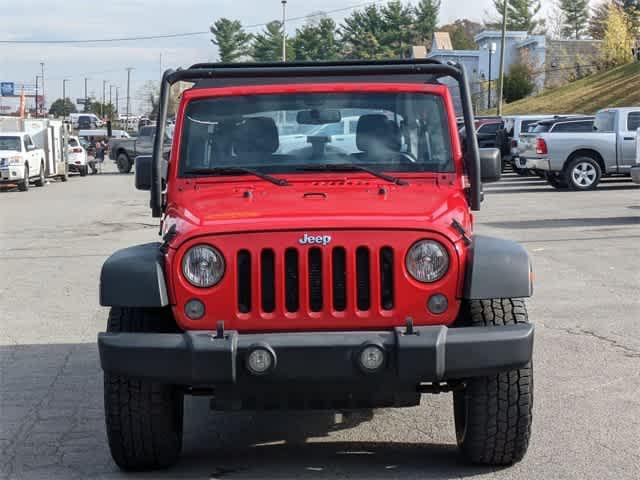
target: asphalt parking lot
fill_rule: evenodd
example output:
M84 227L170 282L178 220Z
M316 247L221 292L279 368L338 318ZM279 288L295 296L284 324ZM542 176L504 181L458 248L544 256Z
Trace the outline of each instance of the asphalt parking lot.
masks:
M323 413L218 414L209 412L206 398L187 399L184 456L172 471L132 475L121 474L111 461L106 442L102 405L102 380L95 339L106 324L106 310L98 305L97 292L100 267L105 258L116 249L157 239L157 223L149 216L147 194L133 190L133 176L117 174L109 161L105 174L34 188L26 193L0 190L0 448L0 477L13 479L138 478L352 478L361 479L384 478L639 479L640 471L640 189L627 179L607 179L597 191L581 193L556 191L537 178L508 175L499 183L488 186L483 210L478 216L478 231L521 241L533 256L536 275L535 295L529 304L530 318L536 323L534 424L531 447L524 461L508 470L467 466L456 454L451 395L426 396L418 408L374 411L372 415L347 416Z

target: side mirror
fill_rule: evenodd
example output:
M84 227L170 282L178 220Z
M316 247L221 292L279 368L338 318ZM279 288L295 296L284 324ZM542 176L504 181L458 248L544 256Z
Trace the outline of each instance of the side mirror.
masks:
M501 179L502 163L501 153L499 149L493 148L480 148L479 151L480 157L481 177L482 183L487 183L499 181Z
M153 156L149 155L143 156L137 156L135 159L135 185L138 190L150 191L151 187L152 161Z

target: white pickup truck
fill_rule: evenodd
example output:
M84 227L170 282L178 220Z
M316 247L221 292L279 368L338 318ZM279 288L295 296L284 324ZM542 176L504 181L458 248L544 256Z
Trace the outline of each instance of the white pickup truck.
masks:
M30 180L35 179L35 185L40 187L45 185L45 153L43 149L37 148L29 134L24 132L0 132L0 184L7 184L5 183L17 184L19 191L28 191Z

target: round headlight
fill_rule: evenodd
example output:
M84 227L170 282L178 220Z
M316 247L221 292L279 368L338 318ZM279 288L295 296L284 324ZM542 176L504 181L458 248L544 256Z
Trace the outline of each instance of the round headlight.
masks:
M192 285L203 288L210 287L218 283L221 279L225 270L225 262L222 254L214 248L207 245L198 245L189 249L185 255L182 264L183 274Z
M447 271L449 266L449 257L446 249L438 242L430 240L420 240L412 246L407 254L405 262L408 271L412 277L421 282L429 283L434 282L442 278Z

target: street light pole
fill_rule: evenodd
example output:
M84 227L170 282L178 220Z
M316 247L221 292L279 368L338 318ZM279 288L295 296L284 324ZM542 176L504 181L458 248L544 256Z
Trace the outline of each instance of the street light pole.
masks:
M508 13L508 0L503 0L503 17L502 21L501 44L500 59L499 76L499 80L497 97L497 115L501 117L502 111L503 92L504 82L504 63L506 40L507 15Z
M43 117L44 115L45 101L46 97L45 90L45 85L44 66L44 62L40 62L41 68L42 88L43 95L41 111Z
M104 117L104 110L105 100L106 94L105 96L106 82L107 84L106 80L103 80L102 90L102 94L101 113L101 117L105 118Z
M39 75L36 75L35 78L36 83L35 84L35 116L37 119L38 115L38 83Z
M282 8L282 62L286 62L286 10L287 0L281 0Z
M86 113L88 108L88 102L87 87L87 83L88 79L86 76L84 79L84 96L85 102L83 111Z
M127 67L127 83L126 104L126 112L127 120L130 114L130 81L131 71L134 69L131 67Z
M119 88L120 87L116 86L116 99L115 110L117 114L119 110Z
M66 100L66 82L71 81L68 79L63 79L63 99L62 97L63 103L63 120L66 120L67 115Z

